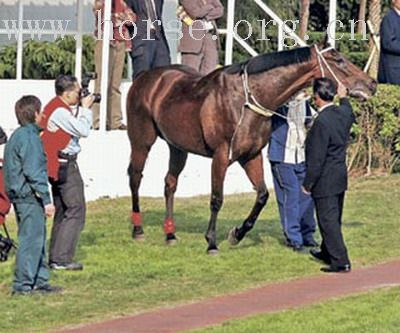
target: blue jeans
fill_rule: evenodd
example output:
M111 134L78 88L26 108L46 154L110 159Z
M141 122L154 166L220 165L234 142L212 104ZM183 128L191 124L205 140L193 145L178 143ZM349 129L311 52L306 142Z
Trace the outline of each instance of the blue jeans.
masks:
M295 164L291 164L280 162L271 162L271 165L275 191L279 209L281 223L285 235L290 245L301 245L305 242L312 240L316 228L316 224L314 216L314 205L313 200L310 195L306 195L300 190L305 177L306 171L305 163Z

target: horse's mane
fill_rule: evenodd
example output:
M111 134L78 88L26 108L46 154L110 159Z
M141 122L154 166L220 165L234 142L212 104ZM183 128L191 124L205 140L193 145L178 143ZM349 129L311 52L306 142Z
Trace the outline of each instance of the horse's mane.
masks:
M300 48L284 51L265 54L259 55L246 61L240 63L225 67L223 71L228 74L238 74L242 73L244 67L247 66L247 70L248 74L255 74L267 71L278 67L291 65L304 62L310 60L311 56L311 49L307 47Z

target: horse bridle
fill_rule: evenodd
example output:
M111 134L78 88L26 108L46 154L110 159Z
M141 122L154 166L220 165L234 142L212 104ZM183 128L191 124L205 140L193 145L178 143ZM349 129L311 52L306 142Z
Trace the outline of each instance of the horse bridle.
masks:
M263 116L267 117L271 117L275 115L280 117L286 119L286 117L272 110L268 109L261 105L261 104L251 92L249 85L247 68L248 64L245 64L243 70L242 75L241 75L245 97L245 102L243 106L248 108L253 111ZM340 86L342 83L332 69L326 60L323 54L335 48L331 46L319 51L318 45L314 45L317 55L318 62L322 77L326 77L324 67L325 66L330 73Z

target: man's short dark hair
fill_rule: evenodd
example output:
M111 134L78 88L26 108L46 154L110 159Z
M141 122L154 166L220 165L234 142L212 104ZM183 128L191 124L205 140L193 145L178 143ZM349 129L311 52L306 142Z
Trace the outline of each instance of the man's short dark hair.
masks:
M55 85L55 91L57 96L63 95L62 94L66 91L72 90L75 88L75 84L78 82L76 77L75 77L71 75L60 75L56 78Z
M314 94L317 94L322 100L330 102L333 101L334 98L337 92L337 86L334 81L328 78L324 77L325 78L318 78L314 80L313 86L313 90Z
M19 124L22 126L32 123L35 123L36 118L36 114L41 111L41 101L36 96L30 95L26 95L28 96L24 96L17 101L15 105L15 113Z

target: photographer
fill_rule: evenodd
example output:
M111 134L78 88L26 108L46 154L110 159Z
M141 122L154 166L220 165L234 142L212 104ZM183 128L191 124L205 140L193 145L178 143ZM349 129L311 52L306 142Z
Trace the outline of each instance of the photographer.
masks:
M49 273L45 258L46 246L46 217L52 216L54 212L54 207L51 203L47 180L46 163L46 158L40 138L40 129L38 125L41 119L41 102L36 96L23 96L15 105L15 112L20 127L14 131L6 146L4 156L4 176L7 193L13 205L18 225L18 238L19 244L16 256L15 276L13 286L13 295L29 295L36 292L43 293L52 293L61 291L61 287L50 286L48 282L49 278Z
M86 210L83 181L77 163L77 156L81 150L79 139L89 135L92 124L92 113L91 109L94 99L92 95L81 97L81 89L75 77L67 75L61 75L56 79L55 84L56 97L47 104L44 110L41 125L44 130L42 137L44 147L47 157L47 166L55 208L55 215L51 234L49 259L50 267L57 270L83 270L82 264L73 261L74 256L80 233L84 227ZM71 107L80 104L77 114L75 116Z

